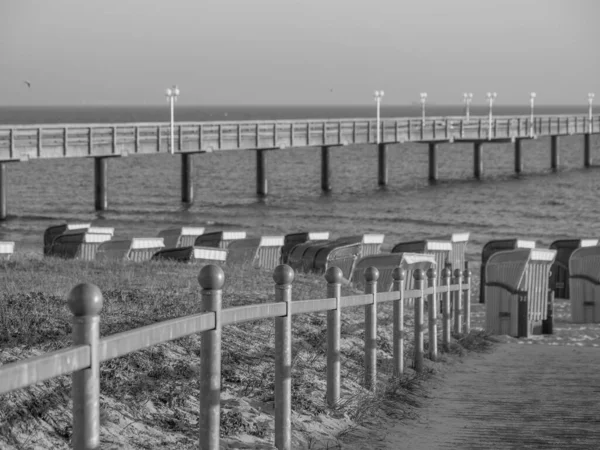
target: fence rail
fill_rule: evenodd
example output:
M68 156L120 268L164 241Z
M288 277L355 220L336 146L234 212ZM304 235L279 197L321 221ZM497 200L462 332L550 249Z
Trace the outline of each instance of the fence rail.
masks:
M178 122L174 128L175 152L188 153L243 149L260 149L377 143L377 120L365 118L329 119L223 122ZM152 154L169 152L170 128L169 123L123 123L119 124L55 124L0 126L0 161L19 161L47 158L124 156L131 154ZM516 116L472 117L469 121L462 117L392 118L381 119L381 143L402 142L511 139L555 135L600 133L600 115L591 116L587 115L545 115L541 116Z
M415 317L414 369L423 371L424 346L423 337L424 326L423 319L424 302L427 302L429 314L429 359L436 360L437 354L438 297L442 299L442 345L449 346L453 305L455 333L470 332L470 270L456 270L452 279L449 268L443 269L441 286L436 286L436 270L430 269L426 274L420 269L414 271L415 289L405 290L405 272L398 268L393 271L394 286L392 292L377 293L378 270L372 266L365 271L365 294L341 297L342 270L332 266L325 272L328 298L291 301L294 272L288 265L280 265L274 270L275 302L220 309L224 274L219 266L209 265L202 268L198 277L202 290L202 313L165 321L105 337L99 338L99 316L103 301L100 289L92 284L78 284L69 293L67 301L73 316L73 347L0 366L0 395L58 376L72 373L73 421L73 447L78 450L100 448L99 400L99 362L195 333L201 333L200 395L199 448L213 450L219 448L221 358L222 326L267 318L275 318L275 445L279 450L291 448L291 368L292 316L296 314L327 311L327 402L331 407L340 401L340 350L341 308L365 305L365 388L375 391L377 382L376 346L377 326L377 304L384 302L393 302L393 366L396 376L404 372L404 300L414 299Z

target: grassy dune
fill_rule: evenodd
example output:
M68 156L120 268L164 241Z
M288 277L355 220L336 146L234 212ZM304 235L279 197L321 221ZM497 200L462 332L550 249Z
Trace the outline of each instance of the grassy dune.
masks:
M41 260L16 255L14 260L0 263L0 364L7 363L71 345L71 316L64 300L70 289L80 281L98 284L104 295L100 332L104 336L171 318L200 312L200 288L196 279L201 266L164 262L132 263L97 263L48 258ZM293 448L362 448L361 440L380 438L386 424L416 414L420 400L425 394L422 381L435 372L451 369L452 363L470 350L487 350L491 345L491 338L479 332L457 337L449 354L442 354L437 362L426 360L426 372L417 375L411 368L413 317L411 309L406 307L405 327L408 333L405 351L407 371L400 379L390 374L392 352L390 304L385 303L378 310L378 392L374 394L363 389L363 306L342 310L342 401L334 408L326 407L326 313L306 314L293 317L293 349L292 394ZM198 433L200 336L194 335L101 363L101 437L103 448L197 448ZM222 350L222 401L221 424L222 448L273 448L274 325L272 319L230 326L224 328ZM0 449L70 448L71 427L70 376L65 376L0 396ZM275 301L272 273L245 266L224 266L226 280L223 293L223 307ZM294 300L326 297L326 283L322 276L297 274L292 290ZM342 286L342 296L357 293L351 286Z

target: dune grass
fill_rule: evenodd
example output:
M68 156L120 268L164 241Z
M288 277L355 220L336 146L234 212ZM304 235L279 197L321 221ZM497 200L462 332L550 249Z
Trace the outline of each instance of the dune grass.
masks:
M71 345L71 315L64 300L71 288L80 282L92 282L101 288L104 298L100 329L101 337L160 321L200 312L200 287L197 281L200 266L169 262L130 263L126 262L99 263L47 258L41 260L17 256L15 260L0 262L0 363L6 363ZM357 438L356 432L370 425L375 417L412 417L422 395L422 381L448 359L472 350L481 351L489 347L490 339L483 333L457 336L449 354L441 356L437 364L429 361L425 373L417 374L409 368L401 378L391 377L391 303L378 307L378 391L374 394L362 388L363 366L364 307L347 308L342 311L342 401L332 409L325 404L326 376L326 313L297 315L293 319L293 346L292 393L294 448L336 448L345 440ZM101 409L102 441L117 448L153 447L163 445L191 448L197 447L198 417L200 336L193 335L101 363ZM222 347L222 396L221 435L226 443L255 441L267 447L273 442L274 364L273 319L228 326L224 329ZM71 432L70 377L64 376L0 397L0 448L26 448L25 443L41 442L42 447L68 448ZM271 273L246 266L223 266L226 279L223 291L223 308L274 301L274 284ZM293 300L326 297L326 283L320 275L296 274L292 291ZM409 367L412 356L412 315L408 308L404 324L408 331L405 364ZM350 286L342 286L342 296L358 293Z

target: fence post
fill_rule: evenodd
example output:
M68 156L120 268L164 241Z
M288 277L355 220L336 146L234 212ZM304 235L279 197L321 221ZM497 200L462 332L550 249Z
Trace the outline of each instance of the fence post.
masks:
M201 297L201 312L215 312L215 329L202 332L201 345L200 378L200 414L199 418L200 438L200 450L218 450L220 443L220 400L221 378L221 317L222 289L224 282L224 273L220 267L213 265L207 265L201 269L198 278L199 283L202 288Z
M428 316L429 346L429 356L430 360L435 361L437 358L437 309L436 282L437 272L433 267L427 270L428 283L428 287L432 289L432 293L428 295L427 301L428 305Z
M460 334L462 329L462 273L460 269L455 269L454 274L454 284L458 284L459 288L454 297L455 301L453 306L454 312L454 334Z
M424 272L421 268L414 271L413 276L415 280L415 289L421 291L421 294L414 301L414 336L415 340L414 347L414 367L416 372L423 372L423 349L424 345L423 340L423 300Z
M275 317L275 447L279 450L291 450L291 368L292 358L291 299L291 287L294 277L294 271L290 266L280 265L275 268L273 275L275 283L275 302L286 302L286 316Z
M99 288L93 284L86 283L75 286L69 293L67 299L68 305L73 315L72 324L73 322L72 336L74 345L90 345L90 367L72 373L72 402L73 428L72 443L74 449L81 450L100 449L100 422L99 399L100 388L99 379L99 358L98 354L99 332L99 316L103 303L103 297Z
M377 268L373 267L369 267L364 271L365 281L365 294L373 294L373 302L365 306L365 354L364 358L365 374L365 387L373 392L376 391L377 373L376 345L377 331L377 281L379 277L379 272Z
M464 284L466 285L467 289L464 299L464 329L466 334L470 333L470 324L471 304L470 306L471 298L471 287L470 282L471 276L471 272L468 268L468 263L464 263L467 265L463 273L464 279Z
M329 406L333 406L337 404L340 398L340 349L341 315L340 303L341 291L341 282L343 274L340 268L333 266L328 268L325 274L325 278L327 282L327 298L336 298L336 309L327 311L327 402Z
M443 269L442 274L442 280L443 285L447 287L448 290L443 297L442 305L443 309L443 342L444 350L448 353L450 345L451 329L451 317L450 310L451 294L450 290L451 282L451 271L448 266Z
M393 375L398 376L402 375L404 371L403 362L404 357L403 353L404 341L404 284L406 272L398 267L397 267L392 271L393 283L393 290L399 292L400 299L393 302Z

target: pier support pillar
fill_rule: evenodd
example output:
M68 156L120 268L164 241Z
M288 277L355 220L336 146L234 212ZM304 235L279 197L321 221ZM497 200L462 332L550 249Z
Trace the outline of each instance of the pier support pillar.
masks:
M483 172L482 155L482 142L474 142L474 177L480 180Z
M0 162L0 220L5 220L7 217L7 206L6 199L7 201L6 192L6 163Z
M591 150L591 135L591 133L584 134L584 167L588 168L590 167L592 163Z
M331 178L330 155L330 146L321 146L321 187L323 192L327 192L331 191Z
M98 157L94 158L95 172L95 211L103 211L108 208L107 185L107 166L108 158Z
M378 146L378 186L386 186L388 183L387 155L387 148L386 144L380 143Z
M262 196L266 196L268 193L268 182L266 178L266 171L265 150L256 150L256 171L257 195Z
M181 194L182 202L189 204L193 203L194 190L193 187L193 154L189 153L181 153Z
M551 168L553 171L557 171L559 166L559 137L558 135L555 135L551 136Z
M515 171L516 175L521 173L523 168L522 161L522 140L520 139L516 139L515 142L515 162L514 160L515 166Z
M437 154L437 144L430 141L429 146L429 178L428 176L429 181L437 181L438 177Z

